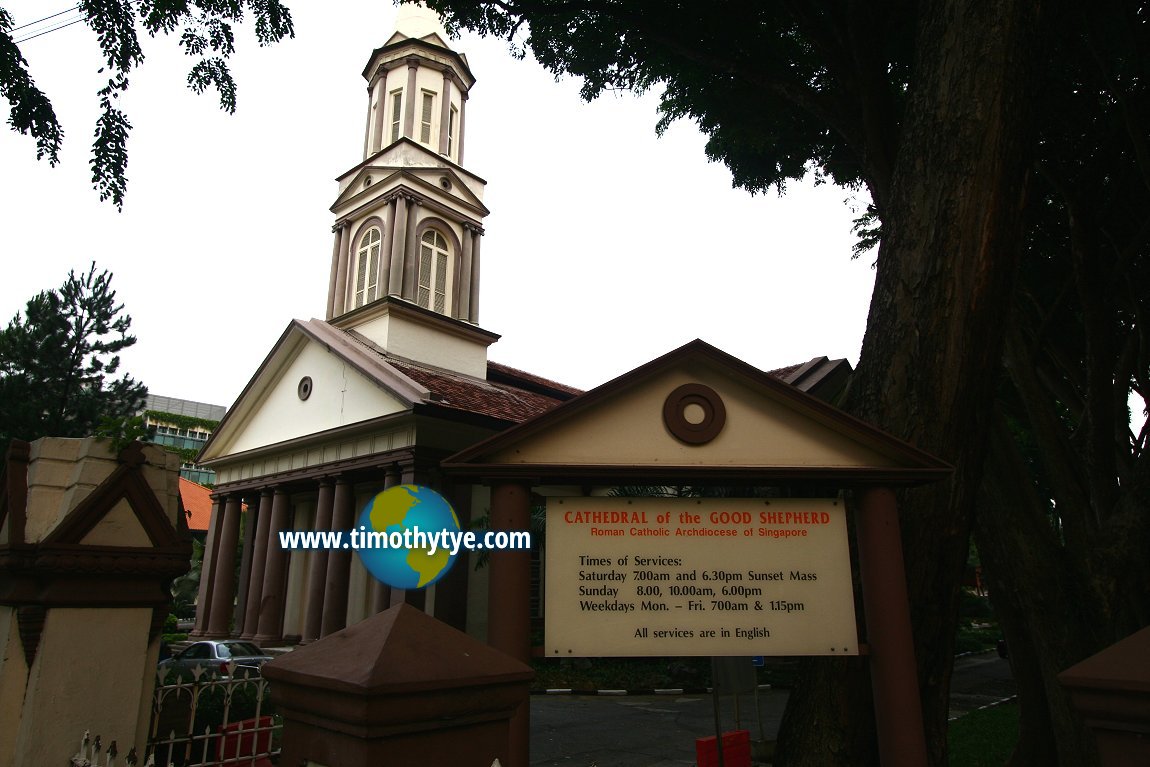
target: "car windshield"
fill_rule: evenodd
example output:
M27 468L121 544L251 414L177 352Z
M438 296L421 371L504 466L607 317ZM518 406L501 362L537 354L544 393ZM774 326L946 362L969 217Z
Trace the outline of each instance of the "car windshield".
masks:
M263 653L258 647L253 644L245 642L231 642L227 643L222 643L217 646L217 653L220 658L247 657L254 657L263 655Z

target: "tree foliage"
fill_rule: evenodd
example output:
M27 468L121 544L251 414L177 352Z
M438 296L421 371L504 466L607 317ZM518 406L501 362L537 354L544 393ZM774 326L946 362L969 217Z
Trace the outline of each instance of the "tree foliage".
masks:
M812 171L846 186L868 185L879 201L887 185L897 140L898 117L904 106L912 49L910 42L914 19L906 3L765 3L750 1L667 5L660 3L602 1L578 3L554 0L472 3L441 0L429 4L444 15L448 32L464 28L510 39L520 56L529 51L550 71L583 77L582 95L589 100L612 89L644 90L662 85L659 131L680 116L695 120L708 137L707 156L730 167L735 185L754 192L779 187Z
M102 200L110 199L118 208L123 205L127 181L127 142L132 125L118 103L118 96L129 88L129 75L145 61L139 33L176 35L184 52L195 60L186 79L189 88L200 94L212 86L218 92L221 108L232 114L236 107L236 85L226 62L235 49L235 28L249 12L254 19L254 33L261 47L295 35L289 8L274 0L80 0L78 6L85 23L97 37L105 61L106 83L97 93L101 112L95 127L90 164L93 185ZM54 166L58 161L64 133L49 99L36 85L13 35L14 22L10 14L0 7L0 93L10 104L9 126L17 132L30 135L36 142L38 160L45 158Z
M694 120L708 137L707 155L728 165L735 184L756 193L814 173L818 178L869 191L873 206L856 224L865 244L879 243L876 285L859 365L845 407L955 464L953 482L901 493L903 540L930 761L946 764L945 729L959 585L973 529L1019 675L1023 729L1014 764L1092 764L1098 758L1056 680L1057 672L1150 621L1150 473L1146 429L1131 434L1126 403L1131 391L1145 398L1150 382L1150 346L1144 327L1150 290L1147 247L1150 197L1150 31L1145 0L1106 0L1100 3L946 0L727 2L670 5L639 0L486 0L432 0L449 27L504 37L555 73L582 76L587 99L608 90L662 88L660 129L678 116ZM778 764L870 764L876 759L865 664L829 659L809 661L788 706L776 759Z
M81 437L99 433L120 438L124 427L142 408L148 390L129 375L120 375L120 353L137 341L130 333L131 318L116 301L116 293L111 287L112 275L106 271L98 272L94 263L86 273L78 275L71 271L60 289L43 291L28 301L23 317L17 314L0 334L0 445L5 451L11 438L30 440L44 436Z
M1150 335L1145 324L1150 310L1150 157L1146 144L1150 114L1150 41L1143 7L1114 2L1093 10L1078 9L1043 71L1046 97L1038 106L1039 140L1027 217L1023 269L1009 320L984 487L974 530L1013 653L1023 701L1021 743L1014 764L1069 763L1090 748L1054 678L1058 671L1150 623L1150 458L1145 413L1131 423L1130 394L1145 403L1150 391Z

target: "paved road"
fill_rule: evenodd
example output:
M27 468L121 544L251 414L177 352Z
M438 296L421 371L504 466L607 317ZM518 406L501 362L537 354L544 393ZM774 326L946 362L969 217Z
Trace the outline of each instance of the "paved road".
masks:
M672 695L660 696L533 696L531 714L531 764L540 767L681 767L695 764L695 738L714 734L714 710L711 696ZM991 653L956 660L951 713L953 717L1012 695L1014 690L1008 663ZM787 699L786 691L762 691L757 712L752 695L740 696L739 725L750 730L752 740L775 737ZM735 727L734 698L722 698L721 720L726 730Z
M532 700L531 764L573 767L669 767L695 764L695 738L714 734L714 708L711 696L660 695L655 696L535 696ZM787 692L770 690L760 693L757 718L753 695L740 695L740 726L751 730L752 738L774 737L786 702ZM726 729L733 729L735 724L733 698L722 699L721 721Z
M955 719L970 711L1000 702L1015 695L1017 688L1012 676L1008 661L1002 659L994 652L988 652L956 659L951 688L950 719Z

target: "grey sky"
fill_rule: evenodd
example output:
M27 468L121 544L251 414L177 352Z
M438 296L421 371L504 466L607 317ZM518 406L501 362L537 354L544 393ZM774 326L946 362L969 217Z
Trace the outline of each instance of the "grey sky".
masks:
M88 181L88 156L101 64L92 33L79 24L31 41L24 47L34 78L52 99L67 132L61 167L36 162L33 141L5 130L0 145L5 182L0 189L0 251L12 277L0 283L0 316L6 321L38 290L59 285L70 268L85 269L91 260L115 273L114 284L132 316L139 343L125 357L125 367L154 393L230 405L291 319L322 316L326 300L336 176L361 161L367 93L360 73L368 57L392 32L396 8L387 2L295 3L297 38L260 50L248 29L241 30L232 67L239 85L238 114L222 114L213 93L196 97L182 86L189 63L169 39L145 40L148 59L133 79L124 105L133 124L128 195L123 213L98 200ZM656 139L656 96L610 95L585 105L572 78L557 82L536 63L512 59L504 42L467 37L452 44L467 56L478 81L468 103L464 165L488 181L480 324L504 337L490 349L492 359L587 389L697 337L766 369L825 355L857 361L873 280L872 259L850 260L851 193L829 186L793 185L784 198L732 190L726 167L707 163L698 129L682 121ZM18 25L64 9L40 0L4 1Z

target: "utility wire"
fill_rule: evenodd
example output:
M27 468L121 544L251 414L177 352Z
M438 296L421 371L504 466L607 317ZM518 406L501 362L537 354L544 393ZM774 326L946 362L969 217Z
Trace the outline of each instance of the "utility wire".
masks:
M47 34L73 25L85 21L83 17L67 22L60 25L14 41L15 44L21 44Z
M71 11L77 10L79 8L79 4L78 4L59 12L30 23L15 28L10 31L14 32L35 25L52 18L63 15Z

